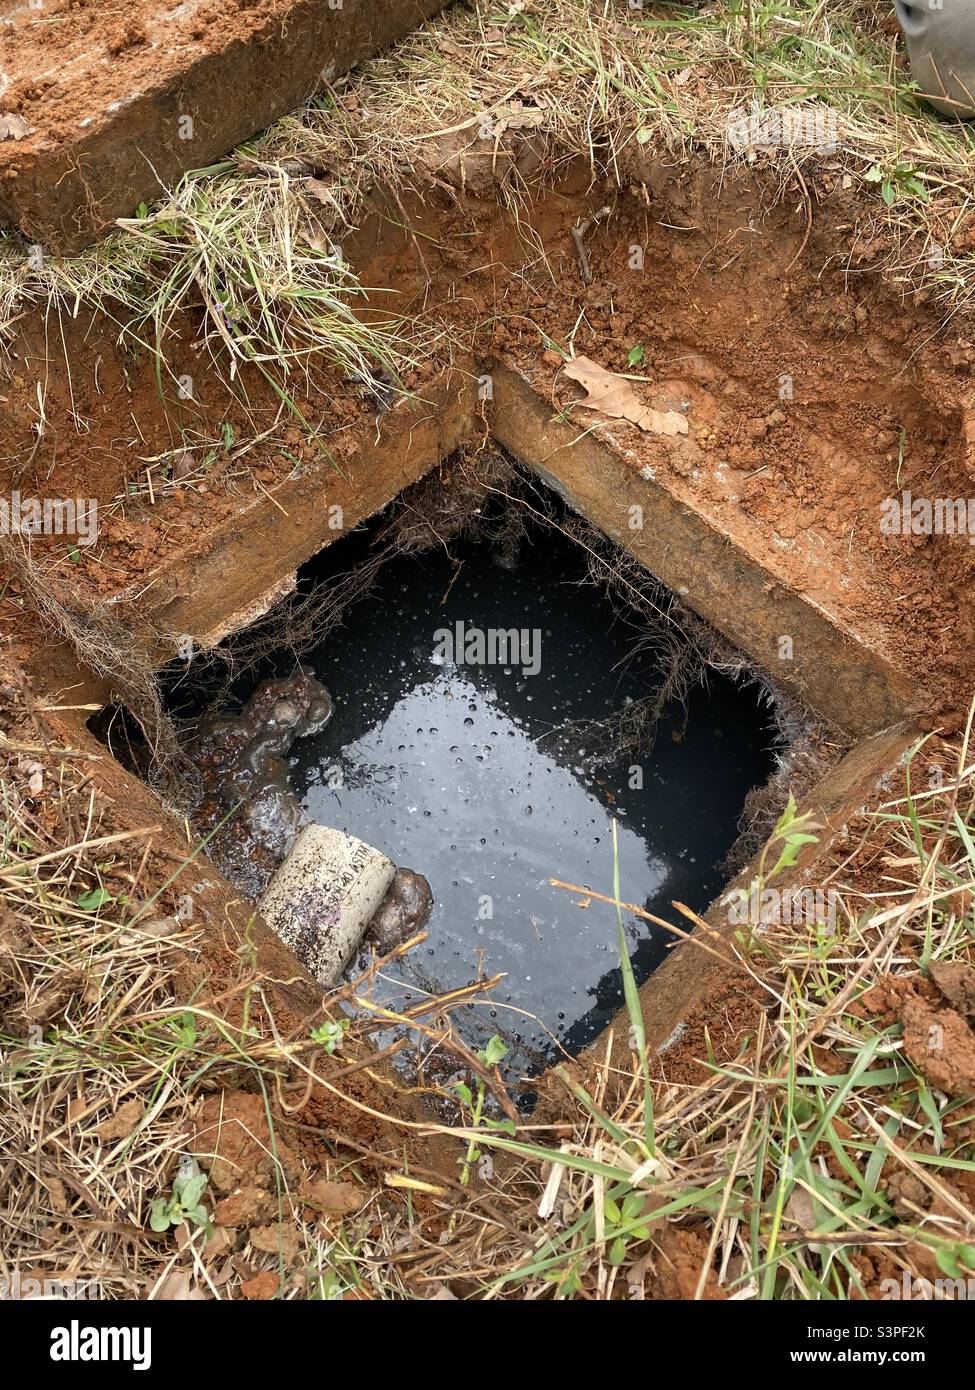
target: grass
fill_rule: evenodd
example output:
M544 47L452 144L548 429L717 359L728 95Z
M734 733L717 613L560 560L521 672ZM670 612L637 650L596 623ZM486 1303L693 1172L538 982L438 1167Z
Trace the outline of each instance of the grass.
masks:
M407 356L393 316L374 314L372 323L354 311L353 305L367 294L342 256L341 248L326 237L309 211L307 199L296 196L282 167L246 173L247 150L238 150L235 160L187 175L171 196L122 224L123 230L79 257L44 259L36 276L25 286L28 297L43 297L72 315L83 308L108 316L123 341L152 353L160 395L177 396L193 388L185 376L186 353L181 364L171 350L183 335L185 313L192 308L201 311L203 345L226 380L240 387L248 367L261 376L310 435L312 431L297 402L319 355L349 377L368 384L379 371L396 381Z
M927 284L948 306L968 302L974 281L969 247L975 140L968 125L941 120L920 100L894 38L888 12L865 0L731 0L694 11L677 6L630 10L605 0L537 0L526 7L454 7L211 168L192 171L153 207L136 208L116 233L76 258L43 257L7 237L0 242L0 339L10 339L18 314L33 303L70 316L92 308L153 354L161 387L182 375L172 353L186 309L202 314L205 346L232 381L249 366L266 379L290 411L303 420L294 384L320 356L361 381L379 369L396 381L418 351L418 324L401 325L391 312L365 320L355 311L365 292L339 251L369 206L399 226L408 221L397 192L409 181L456 182L458 150L493 170L502 196L524 220L534 187L580 156L620 186L639 181L643 157L660 152L679 162L700 149L725 165L744 161L794 183L807 199L810 178L844 179L860 196L861 226L846 252L853 264L867 250L869 263L905 285ZM838 148L741 149L728 139L733 120L755 109L788 109L830 114ZM529 186L509 159L528 140L545 154Z
M353 1174L368 1190L365 1216L321 1227L276 1171L278 1214L299 1232L298 1254L286 1264L254 1251L241 1231L235 1253L251 1268L280 1268L283 1296L427 1297L442 1287L473 1298L620 1298L659 1292L674 1238L684 1239L696 1262L686 1297L833 1299L874 1293L881 1274L962 1277L975 1270L971 1102L940 1092L906 1050L902 1026L861 1003L866 990L889 977L920 979L933 961L971 961L975 921L975 774L967 737L938 780L933 744L917 750L897 795L859 820L859 840L828 880L839 902L835 929L776 927L726 946L754 1002L754 1026L729 1057L702 1032L700 1079L674 1081L646 1055L631 978L625 981L635 1044L629 1073L614 1069L609 1051L588 1073L568 1066L555 1073L560 1119L529 1119L507 1134L486 1111L490 1059L474 1079L476 1127L425 1125L456 1148L457 1171L418 1174L401 1155L406 1123L390 1113L387 1146ZM368 201L392 222L406 222L398 192L410 178L455 179L454 155L465 146L497 167L503 196L529 226L531 190L503 154L529 137L544 144L547 179L576 157L625 186L648 153L744 162L809 192L814 179L847 180L857 208L859 245L880 243L872 262L908 290L927 284L951 313L970 301L974 264L968 248L975 155L969 128L942 122L922 104L902 67L883 10L858 0L625 10L583 0L538 0L515 12L491 4L448 13L213 168L198 171L82 257L38 259L8 237L0 248L0 318L6 338L32 303L55 315L97 312L154 359L161 392L176 386L186 314L198 315L206 349L231 383L257 372L293 416L320 357L360 380L382 370L396 380L424 343L394 316L361 318L365 289L332 248L350 236ZM210 1296L237 1292L239 1268L224 1281L202 1222L153 1232L151 1211L180 1213L179 1161L195 1108L206 1093L244 1088L263 1096L272 1133L289 1134L286 1081L326 1095L323 1043L311 1035L284 1040L246 950L224 997L187 996L183 977L202 947L196 926L141 931L124 898L149 897L144 926L173 907L141 833L108 820L78 751L3 735L0 948L4 1165L0 1170L7 1264L97 1277L110 1295L156 1295L173 1272ZM728 122L752 106L830 108L839 122L835 152L732 150ZM489 1187L474 1181L474 1156L495 1150L499 1166ZM127 1133L106 1139L120 1102L140 1105ZM407 1020L428 1043L445 1041L427 1018ZM329 1171L351 1172L348 1155L327 1151Z
M410 1148L392 1122L382 1154L348 1136L350 1111L384 1117L357 1099L345 1076L367 1065L376 1082L372 1098L396 1115L380 1053L363 1054L363 1039L393 1021L432 1046L449 1040L449 1013L479 992L459 990L454 1000L422 1000L405 1016L369 1006L370 972L343 993L357 991L364 1008L346 1027L306 1019L297 1032L266 988L246 929L217 987L204 988L206 952L198 917L182 915L177 883L197 852L177 861L155 854L160 825L119 827L113 803L90 786L90 753L2 734L0 738L0 1104L0 1205L6 1234L0 1254L0 1281L31 1275L97 1284L99 1297L133 1297L234 1296L249 1272L279 1268L282 1297L403 1296L400 1272L376 1254L401 1244L415 1193L462 1188L448 1175L433 1185L411 1170ZM195 1119L206 1096L223 1096L227 1103L242 1093L260 1098L274 1160L262 1181L271 1187L271 1224L288 1250L277 1259L251 1247L253 1219L241 1230L211 1229L218 1193L207 1182L208 1160L193 1158ZM361 1188L361 1209L347 1217L316 1217L302 1179L310 1176ZM305 1104L313 1091L320 1105L334 1101L311 1164L285 1165L282 1154L311 1123ZM407 1135L426 1126L400 1118Z
M972 284L972 260L967 246L975 162L975 137L967 124L942 120L920 99L884 10L864 0L741 0L707 5L700 11L656 5L637 12L599 0L541 0L514 13L487 3L471 12L458 8L414 33L351 80L340 99L333 94L271 130L262 145L270 158L301 158L343 170L335 197L350 196L376 178L395 189L413 169L443 178L458 147L490 157L511 202L524 206L534 191L502 157L528 139L545 145L544 176L553 177L569 158L585 158L596 173L624 186L638 179L641 156L663 153L679 161L702 149L724 165L743 161L799 181L817 173L848 178L888 241L884 268L890 276L928 282L946 301L967 300ZM813 147L741 150L728 139L732 120L758 108L828 113L835 121L836 150L824 153Z
M296 1093L342 1095L342 1081L324 1082L359 1023L324 1045L321 1028L290 1036L274 1016L245 940L234 982L216 998L186 992L185 971L202 946L196 925L159 917L172 914L172 874L149 868L145 829L114 829L87 783L84 756L4 738L4 836L0 852L0 987L4 1152L0 1199L8 1232L0 1276L31 1268L64 1278L97 1278L105 1296L165 1296L175 1285L211 1297L233 1297L248 1270L275 1269L283 1297L427 1298L440 1289L475 1298L635 1298L659 1292L676 1237L690 1242L693 1278L679 1296L818 1300L877 1295L880 1278L966 1278L975 1274L972 1100L941 1093L905 1052L900 1027L860 1002L871 985L890 976L919 978L932 961L971 961L975 921L975 773L967 738L955 751L925 743L908 759L904 790L850 826L857 844L824 878L839 895L835 928L770 926L726 945L752 995L754 1024L731 1056L713 1049L705 1030L699 1081L667 1081L668 1064L648 1060L635 987L623 955L631 1033L631 1071L614 1069L611 1049L587 1071L561 1065L551 1077L559 1117L502 1121L484 1098L496 1084L492 1055L470 1079L482 1104L459 1112L459 1123L420 1122L419 1130L449 1140L457 1170L418 1171L404 1157L403 1140L419 1126L391 1114L380 1168L326 1146L325 1169L364 1186L358 1217L309 1221L294 1175L276 1170L278 1219L297 1241L277 1257L253 1250L247 1230L231 1232L231 1250L207 1233L216 1195L185 1164L192 1119L203 1095L245 1089L262 1096L274 1145L292 1142ZM790 811L781 820L760 871L765 885L780 877L815 827ZM474 1182L472 1154L497 1156L493 1178ZM414 1017L429 1046L450 1046L449 1034ZM388 1021L375 1007L364 1014L366 1030ZM135 1103L119 1130L112 1118ZM617 874L609 904L622 900ZM224 1263L238 1250L229 1281Z
M646 1077L638 1007L626 989L634 1042L633 1071L622 1087L607 1063L585 1089L563 1069L560 1078L579 1110L575 1130L559 1149L488 1134L480 1142L506 1150L549 1177L537 1208L531 1253L496 1275L486 1293L528 1296L640 1297L655 1245L675 1220L696 1234L700 1267L695 1285L683 1297L713 1296L717 1286L731 1298L816 1300L879 1296L879 1278L960 1279L975 1277L975 1213L963 1179L975 1173L971 1099L940 1094L905 1054L899 1028L874 1019L858 1002L876 979L942 960L971 961L974 928L969 897L960 913L947 907L975 887L975 773L965 741L955 773L932 791L908 793L869 815L858 857L867 862L879 855L898 866L899 887L886 887L864 912L855 885L841 891L836 930L768 927L758 951L743 940L735 954L756 985L755 1029L728 1062L705 1058L707 1077L697 1086L672 1086ZM814 827L785 814L770 843L784 868ZM917 1181L913 1211L894 1208L892 1179L908 1174ZM908 783L926 761L926 750L915 750L907 766ZM762 882L771 883L778 872L773 863Z

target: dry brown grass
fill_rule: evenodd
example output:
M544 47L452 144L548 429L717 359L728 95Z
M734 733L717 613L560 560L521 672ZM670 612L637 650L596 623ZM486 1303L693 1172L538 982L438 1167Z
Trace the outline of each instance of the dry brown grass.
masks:
M294 1139L283 1097L321 1085L319 1043L281 1038L248 960L242 960L239 985L216 1006L186 994L185 971L201 946L198 931L173 921L168 890L146 876L145 836L107 821L82 757L18 733L3 735L0 984L3 1014L2 1277L28 1272L99 1281L104 1297L235 1297L246 1274L275 1269L283 1297L633 1298L667 1293L674 1238L689 1242L697 1277L678 1290L682 1297L795 1298L878 1296L880 1278L967 1277L975 1269L974 1116L970 1097L948 1095L925 1077L925 1058L906 1053L901 1028L858 1000L877 981L920 979L932 961L971 962L975 927L975 766L968 751L933 745L914 757L910 788L850 825L849 851L821 883L839 890L834 932L778 927L728 947L754 1000L754 1023L734 1055L701 1055L700 1080L668 1080L668 1053L648 1090L639 1054L626 1075L604 1062L555 1074L545 1115L513 1124L489 1102L477 1127L432 1123L421 1127L456 1139L457 1172L409 1174L398 1155L406 1121L390 1119L385 1188L371 1187L348 1153L330 1160L333 1173L367 1186L359 1213L339 1221L310 1220L293 1173L281 1179L279 1219L294 1234L285 1260L252 1249L245 1231L214 1242L193 1222L159 1234L149 1229L153 1204L171 1196L202 1096L243 1087L266 1097L268 1122L282 1144ZM436 1008L409 1021L427 1051L451 1045ZM494 1068L470 1058L470 1090L498 1093ZM457 1098L452 1078L431 1089ZM143 906L134 921L124 897Z
M293 412L293 384L319 352L361 377L377 366L395 375L410 358L431 351L437 325L423 321L363 324L353 311L362 288L335 250L360 222L367 199L395 223L407 220L397 191L409 182L457 189L469 181L507 202L530 228L530 200L569 160L586 159L595 175L624 185L639 181L647 157L661 155L676 163L703 149L722 166L745 162L806 194L810 178L841 179L861 197L853 241L837 252L851 266L869 245L871 268L910 289L925 284L951 312L968 302L975 280L971 225L975 143L968 125L941 120L915 93L888 11L864 0L784 0L714 3L695 12L677 5L631 10L616 0L533 0L528 5L454 7L208 170L192 172L168 198L122 222L120 231L78 257L35 260L13 239L0 237L0 337L9 337L18 313L38 302L72 315L83 305L98 307L130 338L155 351L164 377L169 327L187 305L202 308L207 342L220 368L232 374L248 365L264 373ZM835 150L802 144L781 148L742 147L731 138L732 121L756 109L799 111L829 117Z

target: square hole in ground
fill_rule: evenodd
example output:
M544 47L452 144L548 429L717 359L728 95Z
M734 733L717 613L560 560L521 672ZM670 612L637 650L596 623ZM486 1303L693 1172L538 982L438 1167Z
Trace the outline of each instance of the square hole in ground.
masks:
M748 793L769 779L781 743L765 683L621 549L573 515L536 480L500 462L487 480L460 472L420 483L373 523L336 542L302 570L297 599L215 654L168 673L170 708L194 721L217 697L225 713L205 715L190 748L204 782L197 809L197 826L217 830L209 850L228 876L257 897L305 819L357 836L430 881L434 900L427 940L382 973L376 994L399 1007L421 994L443 994L485 976L502 976L489 997L463 1006L457 1020L468 1045L479 1048L496 1032L507 1042L512 1073L529 1073L591 1042L623 1004L616 915L612 906L551 885L552 878L611 895L616 871L623 900L655 915L667 915L675 898L702 913L722 888ZM638 982L652 973L676 938L625 907L623 933ZM309 677L326 688L331 704L305 719ZM291 728L273 711L283 700L295 716ZM115 741L132 730L118 717Z

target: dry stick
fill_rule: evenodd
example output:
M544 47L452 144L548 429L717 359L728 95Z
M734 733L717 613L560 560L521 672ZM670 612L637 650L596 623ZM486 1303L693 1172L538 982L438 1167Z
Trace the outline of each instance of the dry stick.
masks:
M11 867L0 869L0 877L19 877L27 871L35 868L44 863L83 849L101 848L106 845L158 832L163 828L160 824L134 830L121 832L62 847L31 860L22 861Z
M942 1185L934 1175L912 1159L907 1151L897 1146L862 1104L858 1101L858 1107L864 1120L875 1133L880 1141L913 1176L926 1185L957 1213L967 1228L971 1228L973 1221L973 1212L956 1198L949 1188Z
M795 173L802 190L807 216L807 223L802 241L795 255L786 268L785 275L789 272L802 256L808 243L813 228L813 210L812 199L793 152L792 159Z
M712 1225L712 1231L707 1252L700 1271L693 1300L700 1301L705 1287L708 1271L712 1265L727 1207L742 1158L744 1145L740 1143L736 1148L720 1206ZM747 1134L754 1116L757 1100L761 1060L764 1048L766 1017L765 1012L760 1012L758 1033L755 1042L755 1070L752 1082L750 1106L743 1128L743 1134Z
M571 234L579 261L582 281L585 287L591 285L593 281L593 276L584 241L584 237L588 231L602 219L610 214L611 210L610 206L606 204L591 216L571 229Z
M431 996L403 1011L389 1009L355 993L353 997L357 1005L378 1016L377 1026L382 1026L382 1019L392 1023L417 1021L425 1014L433 1011L444 1012L456 1004L469 998L488 992L504 978L504 972L438 996Z
M448 1049L456 1052L466 1063L472 1072L479 1077L495 1097L504 1110L507 1117L517 1126L520 1118L519 1114L503 1084L495 1078L487 1068L483 1067L476 1056L457 1038L451 1035L443 1043ZM496 1067L492 1070L497 1071Z
M19 754L48 755L56 759L74 757L97 761L104 761L103 756L89 752L68 747L60 748L53 750L47 745L37 745L16 743L0 731L0 748Z
M398 192L393 187L388 190L382 189L384 193L388 191L396 205L403 220L403 225L410 237L428 285L432 284L432 279L428 265L416 234L409 219Z
M286 1127L300 1130L320 1137L331 1143L347 1147L364 1157L389 1168L402 1169L402 1158L381 1153L340 1132L288 1118L282 1118L280 1123ZM424 1176L464 1193L468 1193L471 1189L464 1189L459 1181L434 1169L411 1163L410 1170L411 1174Z
M412 1024L427 1036L432 1030L419 1022L419 1015L434 1009L442 1011L451 1003L455 1003L473 993L485 992L494 986L502 977L498 976L452 992L446 995L424 1000L410 1010L400 1013L388 1010L370 1000L356 997L357 1004L385 1017L388 1021ZM482 1067L476 1056L449 1031L437 1039L437 1043L456 1053L481 1080L496 1098L508 1117L517 1125L520 1117L504 1086ZM381 1052L348 1064L329 1078L322 1077L313 1070L303 1066L308 1078L305 1104L315 1083L326 1084L328 1080L341 1080L352 1072L362 1069L369 1070L379 1058L391 1056L405 1044L405 1040L400 1039ZM265 999L265 1008L276 1043L283 1048L283 1042L278 1033L275 1022ZM427 939L425 931L412 940ZM300 1106L287 1109L301 1110Z
M624 902L611 896L602 894L586 887L551 878L549 882L551 886L575 893L631 912L655 925L662 927L682 939L693 943L721 962L750 974L741 962L714 949L701 940L697 935L685 931L652 914L635 904ZM720 934L697 918L697 924L709 934L721 939ZM673 905L680 910L681 905L676 903Z

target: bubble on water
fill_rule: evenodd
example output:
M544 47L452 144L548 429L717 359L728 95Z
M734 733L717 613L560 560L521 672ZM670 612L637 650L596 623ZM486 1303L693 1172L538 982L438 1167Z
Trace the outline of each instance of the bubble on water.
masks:
M300 758L309 818L338 825L430 879L437 905L427 949L388 973L398 1001L462 987L463 980L507 973L508 992L492 995L514 1009L534 1012L575 1049L613 1016L619 982L609 978L618 960L615 914L595 901L579 911L577 895L554 891L548 880L556 874L604 891L612 882L609 819L619 820L620 872L626 898L661 909L672 896L693 903L696 882L712 879L710 853L724 849L704 835L693 841L698 860L676 858L681 832L709 807L708 777L738 783L754 765L747 744L749 717L738 728L740 704L719 704L695 726L703 743L716 747L718 712L727 735L719 769L688 773L674 760L694 761L662 739L639 795L626 787L629 757L601 760L595 747L575 746L585 724L624 707L638 687L617 663L622 649L585 588L567 606L562 587L570 578L569 564L552 555L548 535L534 554L523 556L523 579L506 572L500 589L485 579L478 610L473 603L475 561L453 576L455 557L413 556L400 603L389 603L390 582L381 576L376 591L322 647L320 678L334 681L338 717L314 751L320 770L340 762L349 771L342 790L326 790L325 777L306 774L312 754ZM430 648L430 631L462 616L485 629L538 626L550 642L543 671L529 678L523 666L459 668ZM482 1000L457 1019L468 1044L482 1047L489 1033ZM633 942L657 944L655 934L626 920ZM525 1032L547 1056L552 1038L533 1027ZM525 1075L534 1059L512 1052L511 1064ZM505 1009L503 1023L508 1044L515 1015ZM475 914L490 894L491 915L480 921ZM673 771L671 791L661 791L661 772ZM438 605L456 576L447 607ZM434 713L445 727L427 724ZM456 744L458 722L465 742Z

